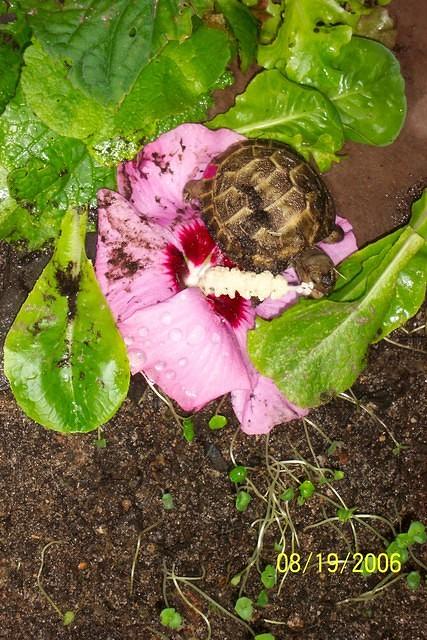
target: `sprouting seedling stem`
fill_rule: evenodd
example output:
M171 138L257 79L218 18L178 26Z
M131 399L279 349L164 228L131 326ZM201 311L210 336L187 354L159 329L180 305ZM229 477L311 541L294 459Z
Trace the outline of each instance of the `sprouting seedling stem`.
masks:
M247 623L229 611L194 584L195 581L202 580L205 574L204 570L201 576L194 577L184 576L178 576L175 572L175 564L170 572L164 564L163 596L167 605L166 590L166 584L168 580L172 581L180 596L186 604L199 614L204 620L208 629L208 636L206 640L211 639L211 626L209 621L206 616L187 599L180 588L179 583L181 583L195 592L214 608L234 621L244 626L251 636L255 638L255 633Z
M352 598L348 598L344 600L337 602L337 605L340 605L357 602L363 602L368 601L376 597L386 588L390 586L394 583L403 578L408 574L404 573L401 573L393 578L394 573L390 573L379 583L377 584L375 588L360 595Z
M141 531L138 536L133 559L130 576L129 587L129 595L133 595L134 580L136 567L138 560L140 552L141 542L143 536L151 530L158 526L162 521L161 519L153 524L148 526Z
M45 561L45 555L47 550L53 545L68 544L66 541L51 541L44 546L41 552L40 565L38 573L36 579L36 583L39 590L43 596L60 617L64 625L69 625L74 619L75 615L73 611L66 611L64 614L59 607L48 594L44 588L41 579Z
M161 393L156 387L152 380L142 371L141 372L148 386L159 399L167 406L178 426L182 429L183 422L185 418L177 413L170 399L166 396ZM144 395L140 398L140 402L141 402Z
M368 407L359 401L352 390L350 388L349 393L341 392L337 397L341 398L347 401L356 406L366 413L379 424L382 426L393 442L399 450L402 446L397 440L391 430L381 418L380 418Z
M416 352L418 353L427 354L427 351L407 345L402 344L387 337L385 337L384 340L389 343L400 348Z

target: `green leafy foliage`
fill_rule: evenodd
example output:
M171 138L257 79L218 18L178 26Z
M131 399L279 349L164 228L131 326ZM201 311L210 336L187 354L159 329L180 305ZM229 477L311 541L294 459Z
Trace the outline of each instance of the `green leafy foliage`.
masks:
M182 427L184 439L188 442L192 442L194 440L195 436L195 432L194 421L190 418L184 418L182 421Z
M312 497L315 492L315 485L309 480L305 480L300 484L298 488L299 494L297 501L298 505L303 505L306 501Z
M246 511L249 505L252 500L252 497L248 492L241 490L237 493L236 500L236 507L237 511L242 512Z
M170 608L165 608L161 611L160 616L160 621L163 626L176 630L181 628L183 620L181 614L177 612L175 608L169 607Z
M233 468L229 473L229 477L232 482L237 484L242 483L246 480L248 471L246 467L238 465Z
M185 4L177 0L160 0L154 4L151 0L141 0L136 3L132 0L99 0L95 2L87 0L77 3L73 0L58 3L54 0L49 0L30 15L29 22L36 36L48 54L59 61L67 63L67 77L74 86L99 102L105 104L115 104L130 91L143 67L159 54L163 46L169 41L182 41L191 34L194 11L190 3ZM22 3L30 9L34 6L33 0L26 0ZM210 3L199 1L199 13L202 9Z
M172 494L168 492L167 492L163 494L162 498L163 506L165 510L173 510L174 508L174 502Z
M276 583L276 568L272 565L267 565L264 569L261 574L261 579L262 583L266 589L270 589L274 587Z
M225 17L235 35L238 44L242 70L246 71L249 66L256 58L258 28L257 23L253 16L247 7L238 0L216 0L216 4Z
M341 123L337 113L331 102L319 92L292 82L276 70L260 72L251 82L244 93L237 97L235 106L224 114L219 115L208 123L211 128L228 127L248 137L263 137L275 139L289 144L307 159L313 156L320 170L326 171L337 158L335 154L343 145L343 132Z
M421 581L421 576L419 572L417 571L412 571L407 575L406 579L407 585L409 589L414 591L418 589L420 585Z
M65 612L63 616L63 624L64 626L68 626L74 622L75 618L75 612L71 610L69 610Z
M341 51L334 64L334 73L325 74L320 71L314 85L328 96L336 107L342 120L346 137L354 141L376 145L387 145L394 141L400 132L406 116L406 100L404 90L404 82L397 59L388 49L378 42L364 38L354 37Z
M264 634L259 634L255 636L254 640L275 640L275 636L270 633L262 633Z
M225 416L216 414L216 415L212 416L209 421L209 428L212 430L219 430L223 428L227 425L228 421L228 420Z
M89 154L85 145L79 140L58 135L43 124L28 107L20 89L9 104L0 119L0 239L25 239L30 249L39 247L47 240L57 235L63 214L69 207L95 203L96 191L103 186L114 188L115 182L113 170L99 165Z
M268 605L269 601L268 592L264 589L260 591L260 592L257 599L256 604L259 607L264 607Z
M202 26L187 40L182 43L171 42L164 49L160 57L150 62L141 72L131 91L125 98L118 111L115 123L116 131L130 138L143 135L152 137L185 121L195 121L203 119L210 103L209 92L219 86L221 78L231 54L227 34L223 31Z
M247 597L240 597L236 602L235 606L235 610L239 617L248 622L252 619L253 613L253 604L251 599Z
M6 37L0 30L0 113L4 110L9 100L13 97L18 80L22 61L21 53L17 44L10 37Z
M268 69L277 68L293 81L314 87L330 98L341 116L346 137L355 141L378 145L390 144L399 134L406 115L406 102L404 92L404 83L398 62L391 52L379 43L365 38L353 37L361 16L370 15L373 10L368 8L361 2L344 3L333 0L287 0L283 19L275 39L270 44L259 46L258 62Z
M6 338L4 349L4 367L16 400L27 415L44 426L62 432L89 432L109 420L126 397L129 381L129 367L125 347L97 282L92 265L85 255L84 246L86 216L71 210L64 217L58 242L54 254L18 314Z
M248 335L249 351L255 365L263 374L271 377L290 400L303 407L316 406L351 386L363 368L369 344L381 338L416 313L425 295L427 279L427 191L413 207L410 222L400 229L357 252L340 265L341 276L334 291L327 300L302 300L283 315L271 321L258 320L256 329ZM405 287L413 288L413 295L406 294Z

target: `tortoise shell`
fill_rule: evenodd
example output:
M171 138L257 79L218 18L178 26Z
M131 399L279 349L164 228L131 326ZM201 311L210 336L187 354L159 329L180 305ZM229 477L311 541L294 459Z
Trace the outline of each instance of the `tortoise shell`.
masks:
M213 159L202 179L188 184L185 189L191 196L199 199L201 214L210 232L225 253L243 269L260 272L266 269L278 274L299 254L306 248L331 235L335 228L335 211L332 199L322 179L307 162L288 146L273 140L254 139L237 142Z

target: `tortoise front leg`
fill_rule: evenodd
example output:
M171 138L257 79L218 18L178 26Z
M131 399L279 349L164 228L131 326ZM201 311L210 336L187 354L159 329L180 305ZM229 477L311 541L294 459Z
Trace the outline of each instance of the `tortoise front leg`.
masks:
M319 298L330 293L335 285L336 278L334 264L329 256L318 247L307 247L296 256L292 261L301 282L310 283L311 281L314 285L311 295L314 298Z

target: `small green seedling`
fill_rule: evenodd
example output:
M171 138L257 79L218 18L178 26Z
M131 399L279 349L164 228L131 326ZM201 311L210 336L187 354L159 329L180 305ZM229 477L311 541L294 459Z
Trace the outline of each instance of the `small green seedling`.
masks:
M344 445L344 442L340 441L333 441L328 448L327 451L328 456L333 456L335 453L337 449L341 449Z
M410 540L410 544L416 543L421 544L427 542L427 536L424 524L419 521L415 521L411 523L411 524L408 530L408 535Z
M252 619L253 611L253 604L251 599L247 597L240 597L236 602L235 606L235 610L239 617L248 622Z
M190 418L184 418L182 421L182 427L183 435L184 439L188 442L192 442L194 440L195 436L195 429L193 420Z
M245 512L248 507L252 499L252 497L248 492L241 490L237 493L236 500L236 509L240 512Z
M270 633L262 633L264 634L259 634L255 636L254 640L276 640L275 636L274 636Z
M70 610L69 610L65 612L63 616L63 625L66 626L67 626L73 623L75 618L75 612Z
M294 497L295 496L295 492L293 488L291 487L281 493L280 498L282 500L286 502L290 502Z
M239 574L236 574L231 578L230 583L233 586L238 586L241 580L241 573L237 573Z
M336 480L340 480L344 478L345 477L345 473L341 470L335 470L333 475L333 479Z
M174 503L172 494L168 492L167 492L163 494L162 498L163 506L165 510L170 510L174 509Z
M266 566L261 574L261 579L262 583L266 589L272 589L276 584L276 570L274 566L270 564Z
M160 616L160 621L163 626L176 630L181 628L182 624L182 618L181 613L177 612L175 608L166 608L161 611Z
M103 435L102 427L98 427L97 434L97 439L93 441L93 443L96 447L101 448L105 448L107 445L107 441L105 437L102 437Z
M407 585L409 589L414 591L418 589L420 585L421 581L421 576L419 572L417 571L412 571L407 575L406 579Z
M267 591L265 589L261 590L258 596L256 603L256 605L260 607L264 607L268 605L269 600Z
M339 519L343 524L347 523L351 519L353 515L356 510L356 507L351 508L347 508L341 507L337 509L337 515Z
M298 505L302 506L309 498L311 498L315 491L315 486L310 480L306 480L300 484L298 488L300 494L297 500Z
M233 483L238 484L245 482L247 475L248 472L246 467L242 466L235 466L229 473L229 477L230 479Z
M225 416L221 415L215 415L213 416L212 416L208 423L211 430L219 430L223 428L227 425L228 421L228 420Z

